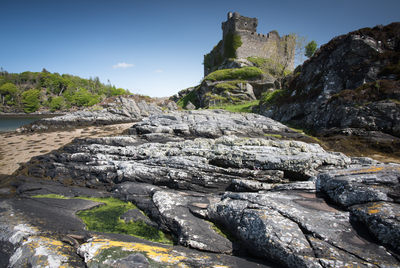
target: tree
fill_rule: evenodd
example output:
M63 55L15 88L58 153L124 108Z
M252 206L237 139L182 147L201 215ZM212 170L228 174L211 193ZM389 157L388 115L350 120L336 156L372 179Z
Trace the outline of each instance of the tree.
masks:
M4 105L6 95L8 95L10 96L9 99L13 99L14 98L16 93L18 90L16 86L12 83L8 83L10 82L3 84L0 88L0 94L2 97L2 102Z
M22 102L24 105L24 110L27 114L28 113L34 112L38 110L40 106L40 101L39 99L40 95L40 91L37 89L31 89L22 93Z
M53 112L57 110L60 110L64 108L66 104L65 105L65 101L64 97L60 96L57 96L52 98L49 104L50 110Z
M317 44L314 40L310 42L305 46L305 56L309 58L314 54L317 48Z

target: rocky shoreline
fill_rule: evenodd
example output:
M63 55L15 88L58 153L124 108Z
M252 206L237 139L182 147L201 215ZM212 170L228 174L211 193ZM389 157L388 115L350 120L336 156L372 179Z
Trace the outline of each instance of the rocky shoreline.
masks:
M341 153L325 151L319 144L304 142L304 136L269 118L260 115L231 113L220 110L178 111L151 115L132 125L127 131L127 135L76 139L66 146L43 155L35 156L10 177L2 178L1 193L1 259L11 267L20 267L24 265L62 264L72 267L114 267L119 265L144 267L165 266L213 267L223 265L230 267L331 267L355 266L368 267L399 267L400 197L399 193L400 165L383 163L364 157L349 157ZM79 199L31 198L40 195L45 196L50 194L71 197L87 196L96 197L112 197L135 204L140 213L132 211L128 219L141 221L170 235L175 245L164 245L121 234L112 234L87 230L74 213L98 205L96 202Z

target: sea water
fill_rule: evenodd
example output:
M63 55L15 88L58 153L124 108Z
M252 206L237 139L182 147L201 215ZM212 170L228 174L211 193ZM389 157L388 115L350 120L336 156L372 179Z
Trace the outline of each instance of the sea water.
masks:
M8 115L0 115L0 132L3 132L14 131L18 128L24 125L29 124L35 121L49 116L37 115Z

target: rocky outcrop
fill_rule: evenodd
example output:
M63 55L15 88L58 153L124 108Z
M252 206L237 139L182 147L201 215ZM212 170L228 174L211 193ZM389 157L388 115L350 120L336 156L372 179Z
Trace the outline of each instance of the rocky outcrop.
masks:
M394 164L382 164L368 158L350 158L341 153L329 152L317 144L299 141L300 134L273 120L260 115L230 113L218 110L206 111L185 111L153 115L132 126L126 136L78 139L58 150L32 159L21 167L7 188L8 198L1 201L0 239L4 242L0 251L11 267L17 267L24 263L34 266L55 260L57 264L94 267L132 266L145 267L168 265L172 266L207 267L223 265L231 267L316 267L368 266L399 267L398 221L400 168ZM86 230L84 224L75 215L76 211L100 205L89 200L37 198L45 194L53 194L71 197L81 196L110 197L133 203L136 207L119 216L119 221L138 222L158 229L171 236L175 245L164 245L122 234L110 234Z
M397 140L400 135L400 105L398 101L400 97L400 89L398 61L400 54L400 23L393 23L386 26L378 26L372 29L368 28L361 29L335 38L318 50L315 55L294 71L294 75L286 82L285 90L278 93L276 97L261 104L262 113L279 121L292 123L314 131L319 134L328 136L353 132L357 135L365 136L370 131L377 131L392 135L391 139ZM385 142L390 144L390 138Z
M136 122L147 116L154 114L159 114L163 113L163 106L165 111L176 110L177 106L172 102L167 101L160 104L160 106L152 102L147 102L144 100L135 100L135 96L119 96L114 98L108 99L101 103L99 110L89 109L81 111L78 111L55 117L42 119L31 124L20 128L20 132L51 130L70 128L82 126L101 125Z

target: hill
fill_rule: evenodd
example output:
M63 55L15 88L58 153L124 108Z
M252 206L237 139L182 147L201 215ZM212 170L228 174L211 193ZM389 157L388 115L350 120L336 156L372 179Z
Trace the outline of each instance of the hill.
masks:
M84 107L92 106L111 96L130 94L128 90L117 88L110 84L105 84L101 83L98 77L86 79L68 74L51 73L44 69L40 72L35 72L9 73L5 71L0 72L0 112L23 112L30 113L38 111L49 111L53 112L58 111L74 110Z

